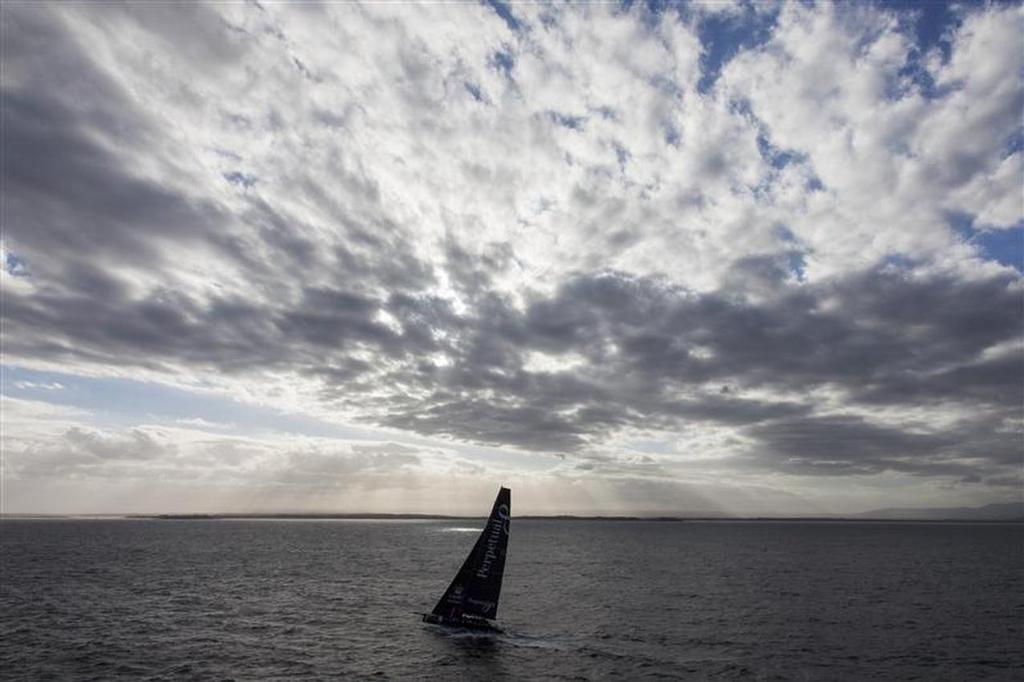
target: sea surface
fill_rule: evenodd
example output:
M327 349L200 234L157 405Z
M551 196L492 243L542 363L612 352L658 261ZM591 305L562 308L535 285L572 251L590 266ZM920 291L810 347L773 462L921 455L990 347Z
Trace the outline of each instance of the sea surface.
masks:
M0 527L0 680L243 680L302 679L491 680L511 679L854 680L1024 680L1024 528L1019 524L775 522L513 521L499 618L504 634L477 636L422 624L413 612L431 609L467 553L484 521L94 520L4 520Z

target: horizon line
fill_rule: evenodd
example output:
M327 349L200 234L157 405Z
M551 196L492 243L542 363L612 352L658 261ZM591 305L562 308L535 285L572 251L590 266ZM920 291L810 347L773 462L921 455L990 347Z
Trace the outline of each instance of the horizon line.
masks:
M63 519L96 520L113 519L138 520L333 520L479 520L488 518L486 514L454 515L423 513L397 513L363 512L342 513L326 512L266 512L160 513L22 513L0 512L0 520L58 520ZM896 521L903 522L973 522L1024 523L1024 515L1001 517L971 517L937 516L933 517L869 516L870 511L849 515L739 515L717 514L607 515L555 514L527 514L513 517L520 520L615 521L657 521L668 522L691 521L841 521L874 522Z

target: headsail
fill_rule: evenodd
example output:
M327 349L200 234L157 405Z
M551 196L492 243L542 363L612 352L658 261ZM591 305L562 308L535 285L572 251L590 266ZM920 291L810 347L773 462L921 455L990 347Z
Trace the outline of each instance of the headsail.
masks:
M502 487L497 496L486 525L453 581L432 611L433 615L448 619L457 619L464 615L493 619L496 615L506 556L510 519L510 489Z

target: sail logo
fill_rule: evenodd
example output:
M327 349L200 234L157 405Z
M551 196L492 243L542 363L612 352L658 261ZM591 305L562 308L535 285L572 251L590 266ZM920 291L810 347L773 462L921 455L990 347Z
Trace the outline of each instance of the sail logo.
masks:
M508 505L500 505L496 515L497 519L502 522L502 529L507 536L509 533L509 525L510 517Z
M482 563L476 573L477 578L485 579L489 577L492 564L498 557L497 551L503 532L506 536L509 532L509 507L503 504L499 506L496 513L489 522L489 526L485 552Z

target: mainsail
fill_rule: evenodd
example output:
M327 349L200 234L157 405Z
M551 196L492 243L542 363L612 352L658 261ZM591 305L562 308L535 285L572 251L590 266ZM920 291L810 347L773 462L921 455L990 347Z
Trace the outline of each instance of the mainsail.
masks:
M501 487L496 498L486 525L456 576L432 611L432 615L448 621L457 621L466 616L493 619L496 615L505 562L510 522L510 489Z

